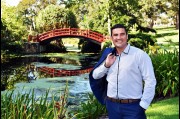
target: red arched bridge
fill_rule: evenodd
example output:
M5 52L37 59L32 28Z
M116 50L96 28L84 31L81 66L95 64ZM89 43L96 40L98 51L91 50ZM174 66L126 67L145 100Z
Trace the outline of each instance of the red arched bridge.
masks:
M57 37L69 37L67 36L74 37L83 37L91 39L99 43L101 43L107 39L108 39L108 37L103 35L104 34L100 34L100 33L89 30L85 30L77 28L63 28L61 29L56 29L40 34L36 36L33 36L29 35L28 37L28 41L39 42L40 42L50 39Z
M44 66L45 67L37 67L38 71L44 72L45 73L53 77L57 77L70 76L74 76L86 73L88 73L94 68L81 69L75 70L71 70L57 69Z

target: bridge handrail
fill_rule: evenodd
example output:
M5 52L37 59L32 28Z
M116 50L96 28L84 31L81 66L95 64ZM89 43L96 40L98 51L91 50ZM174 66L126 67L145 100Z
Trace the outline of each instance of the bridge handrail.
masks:
M40 34L36 36L31 36L31 38L34 42L35 39L37 42L40 42L49 38L55 37L58 36L65 36L69 35L76 36L80 36L84 37L91 38L99 42L103 42L104 41L106 37L102 34L89 30L82 29L76 28L62 28L60 29L56 29Z

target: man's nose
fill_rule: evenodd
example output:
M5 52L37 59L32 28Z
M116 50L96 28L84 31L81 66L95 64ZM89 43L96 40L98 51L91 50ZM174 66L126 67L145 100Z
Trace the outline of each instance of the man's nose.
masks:
M121 39L121 35L117 35L117 39Z

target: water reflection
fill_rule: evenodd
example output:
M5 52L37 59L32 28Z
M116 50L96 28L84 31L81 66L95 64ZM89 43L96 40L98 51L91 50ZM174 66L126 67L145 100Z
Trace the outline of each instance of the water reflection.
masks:
M36 80L36 79L38 75L36 74L37 70L36 72L36 66L31 64L32 65L28 65L27 68L27 79L29 83L34 80Z
M61 57L53 56L44 57L40 55L38 56L32 56L17 58L9 59L5 60L8 61L0 64L2 64L1 75L1 93L6 92L5 88L6 89L10 89L14 88L15 92L15 93L20 92L23 94L28 92L33 89L35 89L36 98L40 97L43 94L49 89L50 89L50 94L48 95L48 99L51 99L52 94L57 93L61 94L65 87L66 81L68 81L69 95L70 95L69 100L69 104L78 104L80 100L85 100L87 97L87 93L92 91L91 90L89 85L88 74L89 73L83 74L76 76L52 77L49 76L44 73L40 73L37 69L37 67L41 67L43 66L50 67L58 69L75 70L79 69L83 69L94 66L98 59L97 55L89 54L76 54L72 55L66 54L68 55L64 55ZM28 77L33 76L35 75L36 79L37 80L32 80L28 79ZM33 71L30 75L30 71Z

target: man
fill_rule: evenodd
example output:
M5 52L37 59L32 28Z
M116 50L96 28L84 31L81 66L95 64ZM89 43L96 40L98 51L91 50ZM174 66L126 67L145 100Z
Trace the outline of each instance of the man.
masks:
M89 75L91 88L94 94L101 104L105 104L108 112L109 119L146 119L145 110L147 109L154 97L155 93L156 78L155 77L151 59L150 58L147 53L138 48L131 46L127 43L128 37L126 27L120 24L115 24L111 29L111 38L115 48L107 48L103 53L99 61Z

